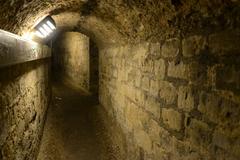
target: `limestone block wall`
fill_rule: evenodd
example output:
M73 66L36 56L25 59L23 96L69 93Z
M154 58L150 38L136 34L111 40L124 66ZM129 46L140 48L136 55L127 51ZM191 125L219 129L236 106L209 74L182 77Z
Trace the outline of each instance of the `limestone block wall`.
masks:
M54 59L55 63L54 63L56 70L61 74L57 75L60 76L66 81L84 90L89 91L90 75L90 71L89 73L90 68L89 51L89 38L86 36L80 33L76 32L66 32L59 36L54 44L55 51L54 52Z
M225 31L204 35L200 34L190 35L186 37L178 37L167 39L158 43L143 43L135 45L117 46L100 50L100 87L99 96L100 102L109 116L114 118L116 122L115 126L120 126L123 134L115 133L114 127L110 127L113 136L112 137L118 145L124 159L135 160L144 159L161 160L159 159L180 160L191 160L195 159L214 160L238 160L240 156L240 77L240 49L239 44L240 38L240 34L239 30L225 30Z
M0 160L34 160L38 152L39 144L42 134L43 127L47 108L50 102L51 88L49 82L49 67L50 62L47 58L42 60L34 61L3 68L0 69Z

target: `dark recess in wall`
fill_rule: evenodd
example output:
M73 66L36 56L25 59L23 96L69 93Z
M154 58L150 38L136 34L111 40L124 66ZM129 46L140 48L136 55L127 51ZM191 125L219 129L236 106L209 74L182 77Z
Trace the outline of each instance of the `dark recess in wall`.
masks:
M171 0L171 3L177 8L181 6L182 5L181 0Z
M98 85L99 79L99 69L98 71L99 65L99 50L96 43L92 40L90 38L90 54L89 52L90 56L90 92L92 92L94 94L98 95L98 91L99 83Z
M97 1L96 0L93 0L89 1L87 3L83 4L83 7L81 9L81 14L84 16L90 15L97 6Z

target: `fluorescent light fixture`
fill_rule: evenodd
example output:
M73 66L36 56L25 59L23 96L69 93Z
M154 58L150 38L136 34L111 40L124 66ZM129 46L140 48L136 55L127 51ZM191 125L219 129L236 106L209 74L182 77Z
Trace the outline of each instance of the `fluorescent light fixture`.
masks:
M57 28L49 21L47 21L47 23L52 30L55 30Z
M45 38L45 36L38 31L36 31L35 34L36 35L41 38Z
M52 17L50 16L48 16L44 18L36 25L34 27L30 32L27 32L22 35L23 38L27 40L30 40L36 36L43 39L46 38L52 34L53 34L54 30L56 30L56 24Z
M35 35L36 35L41 38L46 38L46 37L51 35L52 34L55 29L56 31L56 25L53 19L49 16L46 17L35 26L34 28L36 31L35 30Z
M44 36L48 36L48 32L47 31L42 28L44 27L40 27L39 30Z
M48 32L49 35L52 31L51 28L45 24L43 24L43 28Z

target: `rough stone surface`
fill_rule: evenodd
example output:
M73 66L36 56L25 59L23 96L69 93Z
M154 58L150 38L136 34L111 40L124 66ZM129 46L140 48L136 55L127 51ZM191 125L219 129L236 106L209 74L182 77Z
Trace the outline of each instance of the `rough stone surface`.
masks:
M143 150L147 152L151 152L152 148L151 140L148 134L144 131L140 130L136 130L134 133L134 136L136 140L135 140L136 142L139 147L143 148Z
M219 66L216 70L216 80L217 78L216 86L218 89L227 90L231 90L237 93L240 93L240 70L237 68L240 66L233 65L231 64L226 66L220 67Z
M239 146L240 148L239 139L239 132L237 128L233 129L232 131L226 130L224 129L226 128L218 127L213 134L213 138L212 140L213 146L219 149L221 149L228 150L229 152L230 158L234 159L233 157L237 158L239 154ZM221 156L220 154L219 158Z
M189 87L189 88L181 86L180 85L178 92L178 107L184 110L191 111L194 107L194 94L193 89Z
M100 49L100 102L111 117L122 117L115 120L121 127L126 138L128 149L126 153L128 159L137 159L137 157L143 157L147 159L159 159L169 157L172 159L206 159L211 160L217 157L220 159L230 159L237 160L239 156L238 147L238 142L234 143L234 152L228 147L233 139L238 139L239 123L239 111L240 101L238 93L238 68L237 70L238 62L233 59L239 59L239 54L232 57L215 57L216 54L206 50L202 52L202 41L198 41L193 51L199 51L199 53L192 53L186 56L181 53L181 49L179 55L175 57L164 57L158 54L152 54L151 44L117 46L109 48ZM108 68L112 68L116 69L119 76L115 77L107 73ZM229 134L234 128L236 135ZM224 133L218 131L223 128L226 129ZM197 35L197 37L205 37L206 35ZM208 42L204 42L204 45L208 46ZM228 74L229 79L223 75ZM182 47L183 43L180 43L180 49ZM220 128L215 131L215 127ZM112 63L117 61L120 63ZM156 71L160 72L157 75Z
M198 1L194 0L188 1L180 1L176 0L166 1L151 0L147 1L142 0L138 1L134 0L130 1L120 0L116 1L100 0L70 0L66 1L62 0L54 1L28 0L12 0L10 1L1 1L0 4L2 6L0 14L1 15L0 22L1 28L17 33L24 33L27 29L31 28L38 19L49 13L55 15L68 11L77 13L82 17L76 22L72 23L73 18L64 19L64 24L78 24L79 29L88 33L89 33L102 41L115 43L127 41L129 42L145 40L152 40L156 41L171 36L180 35L180 30L185 34L200 33L204 33L212 31L212 29L223 29L229 27L239 26L239 1L234 0L226 1ZM99 35L104 35L107 37L99 37Z
M206 43L206 39L203 38L205 37L197 36L193 36L189 37L185 39L183 39L182 46L182 52L183 56L188 57L192 57L198 55L204 50L206 46L205 47Z
M211 130L207 124L203 122L199 121L195 119L191 119L191 121L189 125L186 130L187 133L186 134L189 138L191 143L197 147L202 148L200 147L207 149L210 143L211 139Z
M168 76L170 77L184 79L189 79L190 75L190 66L188 64L184 64L181 60L181 62L176 62L172 61L174 62L169 62L168 67Z
M165 61L162 59L158 59L160 60L155 61L154 65L154 69L155 73L157 79L164 79L165 75L165 70L166 66L165 65Z
M183 123L182 119L183 121L182 115L178 112L174 110L170 109L164 109L166 108L162 109L162 115L161 115L163 120L163 124L164 123L170 127L170 128L175 130L180 131L182 127L182 121Z
M175 88L172 83L170 83L166 81L160 81L159 84L159 97L162 99L167 103L165 104L170 104L174 103L175 100L177 95L177 92Z
M0 159L5 160L10 160L23 159L30 160L35 159L38 152L40 142L47 108L50 102L49 65L49 60L42 60L37 62L30 62L9 67L0 69L0 124Z
M234 125L233 123L238 121L239 119L237 115L238 115L240 111L239 104L236 103L230 100L223 98L222 99L219 95L213 94L208 94L203 92L203 93L200 94L200 102L198 107L199 111L205 114L209 120L213 121L213 122L217 123L221 122L221 125L227 125L231 123L232 121L232 125Z
M68 81L74 85L86 91L90 91L90 48L89 50L90 45L90 41L88 37L82 34L75 32L66 32L56 40L56 44L54 44L55 51L54 54L54 64L56 71L64 80Z
M179 54L180 48L180 43L179 39L175 38L176 39L171 39L166 41L163 45L161 51L162 56L165 57L171 57L169 58L175 57Z
M227 30L218 33L212 34L209 37L209 48L213 54L223 55L230 54L235 54L239 53L240 46L239 46L237 42L240 40L240 35L238 30Z

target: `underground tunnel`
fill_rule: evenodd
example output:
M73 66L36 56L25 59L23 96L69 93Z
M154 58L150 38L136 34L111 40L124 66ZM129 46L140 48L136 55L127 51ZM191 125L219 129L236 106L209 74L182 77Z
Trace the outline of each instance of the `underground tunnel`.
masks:
M4 0L0 0L0 156L0 160L240 160L240 4L239 0L102 0Z

